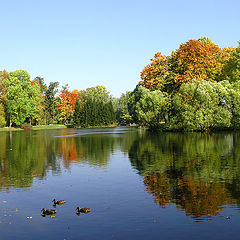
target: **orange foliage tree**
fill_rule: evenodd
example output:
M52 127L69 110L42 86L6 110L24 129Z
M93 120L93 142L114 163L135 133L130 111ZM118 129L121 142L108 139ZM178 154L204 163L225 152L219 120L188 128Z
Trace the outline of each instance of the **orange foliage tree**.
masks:
M207 38L204 37L198 40L190 40L185 43L180 45L179 49L173 52L171 56L163 56L160 52L156 53L153 59L151 59L151 63L146 66L141 73L141 80L139 84L153 91L156 90L172 91L172 90L177 88L183 83L190 83L194 78L198 81L206 80L213 81L219 81L222 70L224 65L228 60L234 48L231 47L222 49L215 44Z
M166 77L168 73L168 57L164 55L163 55L159 52L155 54L153 59L151 59L152 62L145 67L141 73L141 77L142 81L139 83L150 90L157 90L161 89L164 85L164 82Z
M64 123L73 115L75 106L76 99L77 95L76 90L74 92L76 93L71 92L67 90L61 90L61 92L59 96L60 98L60 104L58 104L58 109L60 112L60 116L59 120L64 122Z
M171 69L175 74L173 81L178 85L184 83L191 82L192 79L196 79L198 81L205 80L216 81L220 74L223 66L223 53L222 49L210 41L206 43L198 40L191 40L186 43L181 44L179 49L172 54L172 64Z

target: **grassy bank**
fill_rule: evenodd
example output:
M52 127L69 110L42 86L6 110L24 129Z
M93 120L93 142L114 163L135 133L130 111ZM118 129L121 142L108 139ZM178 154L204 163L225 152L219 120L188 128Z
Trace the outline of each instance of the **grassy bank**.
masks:
M58 124L55 124L51 125L46 125L32 126L31 130L37 130L54 129L60 129L67 128L71 128L73 127L69 125L65 126L67 125ZM17 127L3 127L5 128L0 128L0 132L5 131L23 131L24 129ZM89 126L85 128L106 128L119 126L116 124L110 124L112 125L95 126ZM80 126L79 128L81 128Z
M51 125L46 125L32 126L32 130L37 130L52 129L58 129L67 128L67 126L58 124L55 124ZM24 129L17 127L3 127L5 128L0 128L0 132L5 131L23 131Z
M58 124L54 124L52 125L46 125L32 126L32 130L37 130L52 129L56 129L67 128L67 127L66 125Z

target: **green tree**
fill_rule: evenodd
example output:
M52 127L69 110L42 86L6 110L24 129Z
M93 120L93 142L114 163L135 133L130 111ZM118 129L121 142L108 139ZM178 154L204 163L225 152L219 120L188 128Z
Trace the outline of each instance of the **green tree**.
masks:
M81 106L79 101L79 97L76 98L75 108L72 121L73 122L73 126L75 127L79 127L81 124Z
M141 86L139 89L141 96L140 100L136 103L136 113L140 124L144 125L153 129L158 128L160 127L163 121L166 122L167 116L168 99L167 95L161 92L160 90L156 91L151 91Z
M59 82L50 82L49 85L46 90L45 97L46 116L46 123L48 124L53 123L57 121L57 112L58 104L60 103L56 96L56 95L58 91Z
M5 79L4 78L4 83L7 88L7 102L6 100L7 111L10 116L10 122L9 124L11 128L12 122L16 124L17 125L24 123L27 118L31 118L35 113L37 109L37 105L34 96L36 96L36 86L33 85L35 84L31 84L30 77L30 76L27 71L22 70L18 70L9 73L9 78Z
M124 94L122 94L118 100L118 103L116 109L116 118L119 124L122 125L126 125L132 123L132 118L129 112L128 106L128 102L130 97L131 92L129 91Z
M107 90L104 86L95 86L97 87L92 87L85 90L87 91L82 91L80 94L81 103L80 118L80 124L82 127L97 126L108 125L113 123L116 122L115 112L114 111L112 102L112 98Z
M204 131L217 128L224 128L231 126L233 111L237 119L239 115L239 103L235 100L240 98L239 93L234 90L232 85L227 81L218 82L200 81L202 82L194 81L191 83L182 84L178 92L174 95L173 100L173 108L175 112L175 116L173 120L174 127L181 129L188 130L197 130Z
M234 50L233 51L231 55L229 60L228 61L225 65L223 69L223 72L221 77L223 80L227 80L231 82L236 82L240 80L240 43L239 41L239 46Z
M169 98L167 94L159 90L157 91L151 91L148 89L140 85L141 86L138 85L135 90L131 93L129 102L128 107L129 105L129 111L135 123L137 123L140 125L146 126L152 129L158 128L158 127L162 126L162 122L168 123L167 122L168 116Z

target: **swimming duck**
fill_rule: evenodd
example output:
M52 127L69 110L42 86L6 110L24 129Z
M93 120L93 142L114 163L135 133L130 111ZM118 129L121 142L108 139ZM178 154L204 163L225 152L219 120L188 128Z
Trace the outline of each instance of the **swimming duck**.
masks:
M92 210L89 208L83 208L77 207L76 209L77 213L88 213Z
M56 210L48 209L44 208L41 210L45 216L45 214L48 215L55 214L56 212Z
M56 204L60 205L66 203L66 201L65 200L61 200L57 201L56 199L53 199L54 205L58 205Z

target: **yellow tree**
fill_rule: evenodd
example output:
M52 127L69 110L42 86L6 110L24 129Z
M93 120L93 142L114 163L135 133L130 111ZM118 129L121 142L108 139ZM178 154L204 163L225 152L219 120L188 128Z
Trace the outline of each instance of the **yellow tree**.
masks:
M164 55L162 55L160 51L153 56L155 57L151 59L151 63L146 66L141 73L141 77L142 81L139 82L139 84L149 89L150 90L157 90L161 89L164 85L166 77L168 73L168 57Z

